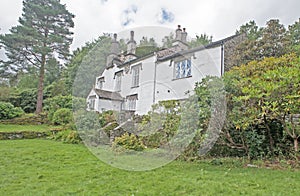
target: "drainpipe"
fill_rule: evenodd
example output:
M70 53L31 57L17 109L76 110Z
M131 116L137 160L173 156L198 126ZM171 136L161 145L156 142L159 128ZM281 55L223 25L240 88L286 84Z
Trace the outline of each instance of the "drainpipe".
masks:
M157 72L156 74L157 70L157 63L158 65L157 60L157 56L156 51L154 54L156 59L155 60L154 74L153 87L153 104L155 104L156 99L155 95L156 97L156 84Z
M222 42L221 45L221 77L223 75L225 70L224 63L224 42Z

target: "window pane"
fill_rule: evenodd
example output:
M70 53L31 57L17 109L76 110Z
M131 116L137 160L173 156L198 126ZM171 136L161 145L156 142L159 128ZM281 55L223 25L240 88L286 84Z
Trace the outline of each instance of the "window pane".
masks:
M187 76L191 76L191 60L187 60Z
M139 67L134 67L132 71L132 87L137 87L139 84Z
M186 75L186 61L182 61L181 64L181 77L185 77Z

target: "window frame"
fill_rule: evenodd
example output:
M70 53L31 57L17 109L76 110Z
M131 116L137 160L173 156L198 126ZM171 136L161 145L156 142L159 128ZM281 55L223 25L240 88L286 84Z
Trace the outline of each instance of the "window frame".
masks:
M139 65L135 65L131 67L132 80L131 84L131 88L135 88L139 87L140 81L140 75L142 68L141 64L137 64Z
M190 58L186 58L174 62L174 74L173 78L176 80L177 79L181 79L185 78L192 77L192 63Z
M138 96L139 95L135 94L133 95L127 96L126 99L128 106L128 110L131 111L136 111Z
M116 72L114 77L115 81L115 87L114 87L116 92L120 92L122 87L122 80L123 70L121 71Z
M99 89L102 90L103 89L104 81L105 83L105 78L103 77L99 77L101 78L97 78L96 86L98 90Z

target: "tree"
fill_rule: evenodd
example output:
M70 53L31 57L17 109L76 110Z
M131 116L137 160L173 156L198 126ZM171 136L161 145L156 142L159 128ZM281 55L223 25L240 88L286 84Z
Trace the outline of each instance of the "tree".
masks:
M274 135L274 129L270 128L270 123L275 121L280 122L286 134L290 136L294 143L294 151L298 153L298 139L300 136L300 124L299 119L300 109L300 100L299 91L300 93L299 60L294 53L280 57L270 57L260 61L253 61L246 65L243 65L232 70L225 75L225 82L227 79L227 88L231 89L228 93L230 96L229 102L231 106L231 112L229 116L229 121L233 123L237 132L253 129L253 125L263 125L266 130L266 136L268 139L270 150L273 155L275 144Z
M280 24L279 20L277 19L273 19L267 22L267 26L262 30L262 34L261 39L257 40L258 58L258 60L262 60L265 57L280 57L285 54L287 53L287 48L288 40L286 34L286 30L283 24Z
M299 20L294 23L294 24L289 26L288 29L288 33L287 31L289 41L290 49L291 50L294 52L297 52L295 53L300 54L300 17Z
M175 40L174 35L175 34L171 33L169 35L164 37L162 41L163 43L163 48L167 48L172 47L172 44Z
M66 6L61 4L59 0L23 0L23 13L19 20L19 25L11 28L9 34L1 35L0 38L1 43L6 51L6 54L9 60L5 64L7 69L25 70L29 67L36 67L39 72L39 77L36 108L36 113L42 112L44 82L46 66L50 59L57 58L64 60L69 56L69 48L72 41L70 29L74 27L73 19L74 15L67 11Z
M87 43L83 48L77 50L72 57L70 62L67 66L66 74L67 76L66 80L67 86L72 92L73 96L86 98L87 97L95 82L94 79L100 75L105 70L106 66L106 59L108 55L110 50L107 49L111 47L111 38L107 35L101 35L98 39L91 43Z
M194 39L189 43L188 43L191 48L194 48L200 46L207 45L211 43L212 43L212 36L208 36L208 35L204 33L204 34L199 35L201 36L197 35L196 34L196 39Z
M141 41L140 39L140 44L138 46L136 50L136 55L139 57L141 57L145 55L149 54L155 51L158 51L159 49L157 45L159 45L155 42L154 38L147 39L149 38L146 37L142 37Z
M230 65L230 67L237 66L248 63L255 60L261 60L267 57L279 57L287 53L288 53L289 41L285 27L280 22L278 19L273 19L266 22L266 27L260 28L256 25L255 21L251 21L241 26L236 32L238 34L246 34L247 39L237 46L234 53L233 58L233 65Z

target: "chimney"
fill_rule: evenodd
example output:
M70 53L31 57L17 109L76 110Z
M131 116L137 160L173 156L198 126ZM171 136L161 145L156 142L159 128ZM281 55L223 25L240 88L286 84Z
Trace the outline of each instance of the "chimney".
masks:
M186 50L188 49L187 38L187 33L185 28L184 27L182 32L181 27L179 24L178 27L176 30L176 35L175 39L172 44L173 47L177 47L177 50Z
M130 39L127 44L127 54L135 54L136 50L136 41L134 39L134 31L131 31L130 34Z
M111 53L114 54L119 54L120 52L120 46L118 41L117 40L117 36L116 32L113 36L113 38L111 44Z
M181 26L179 24L178 27L175 32L176 35L175 40L181 40L182 34Z
M113 66L113 60L118 57L118 55L120 52L120 45L118 41L117 40L117 35L116 32L113 36L113 38L111 42L111 46L110 53L107 57L106 60L106 67L108 68Z
M188 42L187 41L187 35L186 28L183 28L183 31L181 35L181 41L184 43Z

